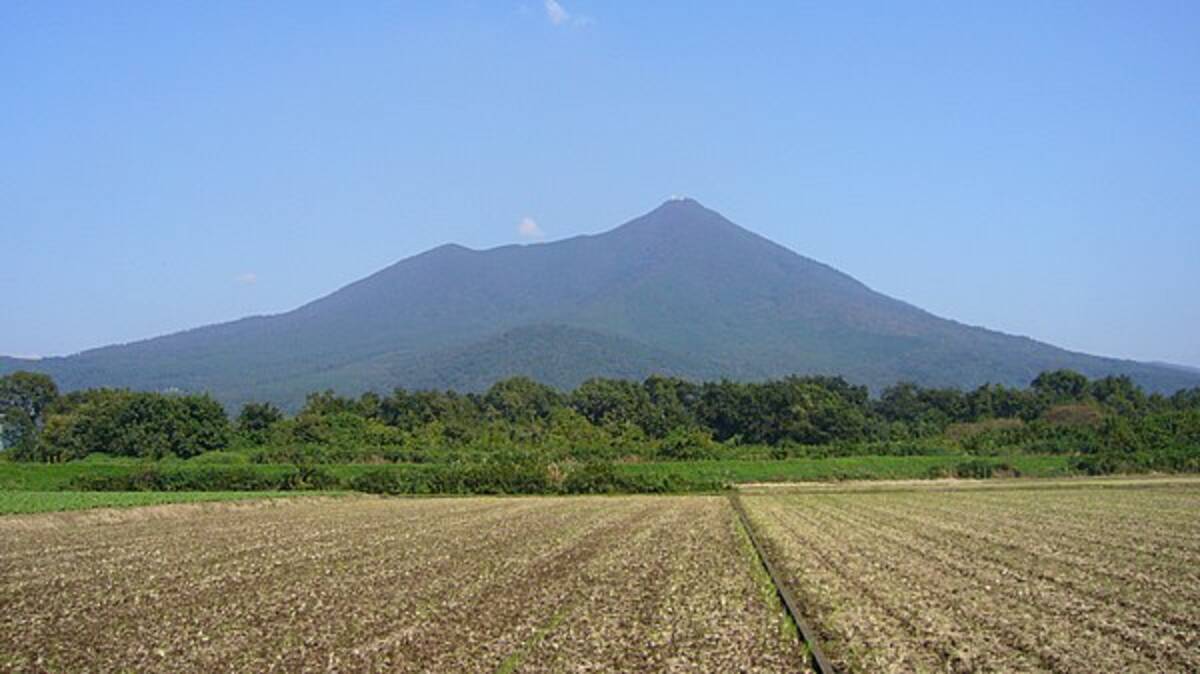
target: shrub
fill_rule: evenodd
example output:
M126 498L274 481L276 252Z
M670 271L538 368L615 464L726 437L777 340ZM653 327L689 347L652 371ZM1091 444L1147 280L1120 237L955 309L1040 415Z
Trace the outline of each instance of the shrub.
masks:
M222 451L218 450L203 453L193 457L187 461L188 464L195 465L244 465L250 463L250 457L246 454L238 452Z
M633 486L628 478L618 474L613 464L605 462L589 462L571 471L564 480L561 489L563 493L572 494L605 494L629 492Z
M612 463L591 462L571 468L560 481L551 478L549 468L511 463L502 466L490 461L482 463L410 467L401 470L393 467L382 467L363 472L351 480L349 487L360 492L390 495L409 494L555 494L671 493L720 490L724 486L716 482L684 478L676 475L629 475L618 472Z
M1119 457L1112 453L1085 455L1071 458L1069 465L1072 471L1092 476L1105 475L1122 472L1125 462Z
M78 476L70 482L71 489L85 491L273 491L331 488L338 485L336 478L322 469L285 468L269 470L262 467L234 466L164 467L148 464L129 472L109 475L95 474Z
M1000 418L968 423L953 424L946 428L944 435L948 441L955 443L968 453L976 455L993 455L1020 447L1027 442L1032 433L1030 428L1020 419Z
M1200 472L1200 452L1186 447L1154 451L1125 452L1114 450L1106 450L1071 458L1070 468L1076 472L1088 475L1104 475L1122 473L1162 472L1167 473L1189 473Z
M717 451L717 446L709 431L693 428L685 428L672 431L659 445L658 454L661 458L669 460L699 460L715 458Z
M930 467L926 472L926 477L929 479L943 479L955 476L949 467L942 465L936 465Z
M992 477L995 467L991 462L980 459L975 459L958 463L954 468L955 477L973 479L986 479Z
M993 477L1006 478L1017 477L1021 476L1021 471L1015 466L1007 462L1002 461L1002 462L995 464L993 468Z
M1064 404L1048 408L1042 415L1042 419L1051 425L1062 426L1095 428L1100 426L1104 418L1103 412L1094 405L1086 404Z
M335 489L341 486L340 480L334 475L322 467L307 465L296 466L296 471L287 473L286 490L322 490Z
M478 462L406 467L402 470L386 467L367 471L355 477L349 485L353 489L369 493L394 494L546 494L558 491L552 481L549 468L546 464L531 460L491 460Z

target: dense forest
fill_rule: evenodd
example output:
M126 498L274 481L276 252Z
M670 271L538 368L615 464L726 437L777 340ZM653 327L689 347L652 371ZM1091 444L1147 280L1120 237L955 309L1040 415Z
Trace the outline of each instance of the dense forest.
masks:
M443 463L501 456L523 456L545 461L613 461L935 454L954 452L982 457L1019 453L1076 455L1088 473L1137 469L1185 470L1200 467L1200 388L1182 390L1171 396L1146 393L1125 376L1092 380L1069 370L1042 373L1025 389L988 385L969 391L899 383L876 396L837 377L791 377L758 383L723 381L697 383L655 375L643 381L592 379L567 393L519 376L502 381L481 394L396 389L390 396L341 397L331 392L312 393L300 413L289 417L269 403L247 403L233 419L209 396L96 389L60 394L50 377L21 371L0 379L0 415L7 454L19 461L66 462L94 454L151 459L224 459L254 463Z

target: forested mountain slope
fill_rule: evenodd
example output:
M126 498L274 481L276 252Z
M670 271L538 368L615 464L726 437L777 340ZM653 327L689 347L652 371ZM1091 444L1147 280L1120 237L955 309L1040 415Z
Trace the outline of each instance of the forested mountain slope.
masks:
M603 234L534 245L514 245L481 251L449 244L406 259L293 311L209 326L134 343L99 348L68 357L38 360L0 359L0 373L21 368L48 372L65 388L116 386L153 390L209 391L228 404L266 398L292 408L310 391L331 388L347 393L404 387L446 387L475 390L507 375L526 374L560 386L572 386L591 376L641 377L655 372L698 378L760 378L795 373L835 373L877 389L903 379L927 385L975 386L988 382L1025 386L1040 371L1067 367L1093 377L1126 373L1150 390L1167 391L1200 384L1200 374L1160 365L1102 358L947 320L877 292L841 272L789 250L736 225L692 200L671 200L651 212Z

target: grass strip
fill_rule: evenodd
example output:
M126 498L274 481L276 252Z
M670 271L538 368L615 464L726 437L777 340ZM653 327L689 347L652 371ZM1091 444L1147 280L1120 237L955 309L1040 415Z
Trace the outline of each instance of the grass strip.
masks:
M808 651L813 668L820 674L833 674L834 670L830 662L818 645L815 632L802 618L797 600L781 579L754 531L739 495L733 493L729 498L733 507L738 514L743 527L753 546L764 569L770 578L789 616L799 632Z

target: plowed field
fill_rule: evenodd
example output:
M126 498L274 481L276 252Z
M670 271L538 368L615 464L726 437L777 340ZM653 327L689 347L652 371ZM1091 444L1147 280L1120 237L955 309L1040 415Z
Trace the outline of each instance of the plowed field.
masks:
M750 518L812 623L824 634L820 644L841 670L868 672L951 671L1048 671L1071 672L1148 671L1200 671L1200 483L1194 480L1080 482L1034 487L986 483L977 488L922 486L845 488L771 489L742 496Z
M0 669L70 671L386 670L391 671L796 671L803 667L798 644L727 500L720 497L631 497L398 500L359 498L152 507L132 510L8 517L0 520Z
M727 498L692 497L389 499L359 497L190 505L0 517L0 671L267 671L276 670L528 672L557 671L805 671L802 650ZM1200 671L1200 480L952 483L766 488L741 495L754 527L840 672L957 671Z

